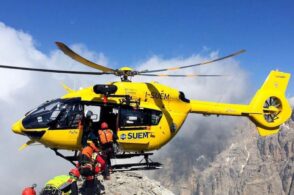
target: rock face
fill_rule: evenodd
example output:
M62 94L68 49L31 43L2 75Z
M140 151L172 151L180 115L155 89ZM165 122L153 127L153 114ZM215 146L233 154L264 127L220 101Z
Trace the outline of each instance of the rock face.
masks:
M103 185L105 186L105 190L106 194L117 195L173 195L173 193L162 186L161 186L159 182L149 179L146 177L136 173L132 172L124 172L126 173L120 172L122 173L113 173L111 176L111 180L107 181L103 181Z
M293 122L289 122L288 124L284 125L281 132L277 135L269 137L259 137L250 132L250 131L237 139L235 143L231 145L228 149L221 153L213 163L207 169L200 173L196 183L197 186L194 193L199 194L290 194L294 194L294 127Z
M231 141L223 151L216 155L215 159L210 161L203 155L197 157L192 164L188 165L185 177L174 177L174 175L180 175L180 173L175 174L176 170L173 171L174 163L169 157L164 163L167 168L162 172L156 173L156 177L166 186L177 194L197 194L201 195L212 194L218 195L237 194L281 194L294 195L294 122L290 121L283 125L279 134L267 137L259 137L254 126L248 123L236 130L236 134L232 136Z

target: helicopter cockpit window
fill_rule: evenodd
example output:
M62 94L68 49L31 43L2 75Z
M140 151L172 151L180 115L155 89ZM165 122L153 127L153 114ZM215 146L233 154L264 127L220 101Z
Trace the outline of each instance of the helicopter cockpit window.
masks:
M148 109L141 109L125 108L121 108L120 113L120 125L121 127L132 126L144 126L157 125L159 122L161 118L162 114L162 112L154 110Z
M23 126L28 129L37 128L46 128L48 127L53 128L76 128L78 127L78 123L82 116L83 108L83 107L76 102L76 103L66 100L56 99L58 100L55 100L49 101L43 104L36 109L27 114L23 121Z
M54 129L74 129L78 128L79 121L82 119L83 115L83 106L79 104L64 104L61 108L56 114L58 116L52 116L56 118L54 119L53 120L51 128Z
M43 128L48 127L48 122L49 124L52 113L59 107L59 105L63 103L59 99L56 100L48 101L43 104L26 115L25 119L23 121L23 126L28 129L33 128Z

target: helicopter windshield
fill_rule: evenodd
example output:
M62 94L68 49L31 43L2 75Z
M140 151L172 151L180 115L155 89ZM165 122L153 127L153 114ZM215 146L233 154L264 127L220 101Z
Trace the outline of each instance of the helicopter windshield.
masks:
M48 128L46 127L61 129L73 128L77 128L79 119L82 117L83 107L79 103L79 101L73 101L76 99L69 99L65 100L59 99L46 102L37 108L27 114L23 121L23 125L26 129L39 128Z

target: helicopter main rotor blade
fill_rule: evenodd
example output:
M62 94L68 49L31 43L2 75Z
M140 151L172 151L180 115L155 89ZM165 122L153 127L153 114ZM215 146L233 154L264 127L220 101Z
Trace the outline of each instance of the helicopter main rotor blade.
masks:
M59 73L72 74L89 75L100 75L107 74L111 74L113 73L99 72L93 72L77 71L72 71L62 70L46 69L32 68L24 67L10 66L4 65L0 65L0 68L11 69L21 70L30 71L44 72L55 73Z
M148 70L140 71L137 73L151 73L165 71L176 70L181 69L188 68L196 66L204 65L219 61L236 56L240 54L245 52L247 50L241 49L243 50L238 51L226 56L222 57L207 61L203 62L190 65L182 66L173 67L169 68L162 69Z
M155 77L153 76L158 77L216 77L227 76L225 75L210 75L194 74L179 75L171 74L140 74L142 73L138 74L138 76L151 76Z
M112 69L98 64L88 60L84 58L69 48L68 46L61 42L55 42L59 49L65 54L75 60L79 62L92 68L97 69L104 72L109 73L113 73L116 71Z

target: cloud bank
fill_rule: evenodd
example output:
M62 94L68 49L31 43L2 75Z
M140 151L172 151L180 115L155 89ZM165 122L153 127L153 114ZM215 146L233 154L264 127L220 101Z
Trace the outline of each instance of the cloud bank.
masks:
M289 99L290 104L293 106L294 106L294 97L293 97Z
M104 82L106 78L53 74L31 72L12 70L0 69L0 87L1 91L0 98L0 127L1 125L0 140L1 145L0 151L2 155L0 171L2 176L0 179L0 187L3 194L20 194L21 190L26 186L36 182L42 185L49 179L56 175L65 173L70 169L71 165L64 160L58 157L49 149L42 146L34 146L26 148L23 152L19 152L18 148L29 139L25 137L13 134L10 127L15 121L19 119L28 111L34 108L47 100L56 98L66 94L60 83L64 83L75 88L87 86L94 83ZM0 64L6 65L44 68L72 70L85 70L88 68L79 65L64 55L59 51L55 50L46 55L37 49L32 36L19 30L14 29L0 22ZM92 52L82 45L78 44L72 46L73 48L94 61L98 63L107 64L107 58L101 53Z
M23 116L26 112L47 100L59 97L66 94L59 83L64 83L76 89L99 83L103 83L118 79L111 76L105 76L99 77L40 73L0 69L0 110L1 114L0 121L1 130L0 135L0 151L2 155L0 171L1 172L0 185L3 194L19 194L24 187L33 183L37 182L40 189L47 180L59 174L65 173L72 167L69 163L57 156L49 149L42 146L31 146L21 152L17 150L19 146L26 142L27 138L12 133L10 127L15 121ZM215 74L231 75L223 78L165 78L135 77L133 81L156 81L176 88L184 92L188 98L212 101L239 103L247 103L249 99L247 74L233 58L228 60L193 69L184 69L179 73ZM75 62L56 49L47 54L38 50L32 36L24 32L0 23L0 64L17 66L72 70L91 70ZM191 114L186 121L178 136L164 148L161 154L165 155L173 151L173 157L181 154L189 156L187 152L196 150L197 155L215 153L220 149L223 142L219 140L225 140L236 120L230 118L226 119L213 117L205 118ZM218 52L211 52L206 55L196 54L186 58L178 56L167 60L158 56L153 56L146 60L138 62L134 67L139 70L154 69L179 65L187 65L213 58L218 56ZM98 63L108 65L109 60L104 54L90 51L80 43L70 46L82 55ZM187 147L183 143L190 143Z

